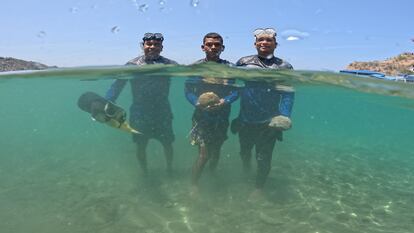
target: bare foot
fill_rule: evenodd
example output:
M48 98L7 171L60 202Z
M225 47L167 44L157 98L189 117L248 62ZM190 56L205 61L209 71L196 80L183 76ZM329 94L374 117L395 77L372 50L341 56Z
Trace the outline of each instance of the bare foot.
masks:
M167 176L171 178L174 176L174 169L173 171L172 167L168 166L166 170Z
M190 197L194 200L200 199L199 198L199 190L198 186L194 185L192 185L190 193Z
M251 162L243 162L243 166L242 171L243 169L243 175L247 176L250 175L251 171L252 171L252 167Z
M148 179L148 170L146 169L142 169L141 172L141 176L146 179L147 177Z
M248 199L249 202L257 202L265 199L264 198L264 197L262 189L255 189L250 195Z

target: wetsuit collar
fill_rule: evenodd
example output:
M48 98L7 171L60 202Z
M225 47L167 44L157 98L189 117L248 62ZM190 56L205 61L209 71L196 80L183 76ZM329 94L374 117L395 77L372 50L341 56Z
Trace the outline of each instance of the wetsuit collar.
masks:
M270 60L274 58L274 56L275 55L271 54L265 57L263 57L259 55L257 56L261 59L268 60Z
M210 60L209 60L206 58L204 58L204 61L207 62L216 62L221 64L221 62L222 64L224 60L220 58L216 61Z
M160 55L156 58L150 58L144 55L144 60L148 62L149 61L159 61L161 59L161 55Z

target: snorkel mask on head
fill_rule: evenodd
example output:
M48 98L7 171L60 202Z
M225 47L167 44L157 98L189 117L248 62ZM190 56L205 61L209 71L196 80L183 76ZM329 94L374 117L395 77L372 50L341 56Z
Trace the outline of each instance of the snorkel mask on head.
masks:
M148 40L154 40L163 41L164 39L163 35L160 33L145 33L142 39L144 42Z
M263 29L264 28L259 28L255 30L254 29L253 35L256 37L262 35L270 35L268 36L276 37L277 34L275 29L271 28L267 28Z
M254 36L256 41L255 40L255 45L260 55L261 56L267 59L270 59L274 57L273 53L275 48L278 44L276 41L276 36L277 34L275 29L271 28L257 28L253 33ZM274 45L270 45L264 46L266 51L259 51L260 49L257 44L258 43L262 44L263 41L270 41L270 37L272 41L270 42L274 43ZM259 45L262 46L264 45Z

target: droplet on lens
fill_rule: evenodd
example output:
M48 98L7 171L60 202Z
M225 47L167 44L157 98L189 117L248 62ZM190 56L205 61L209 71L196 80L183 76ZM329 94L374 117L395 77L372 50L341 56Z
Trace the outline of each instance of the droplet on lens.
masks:
M43 38L48 34L44 31L40 31L37 33L37 37L39 38Z
M198 0L191 0L191 6L196 7L199 5L200 1Z
M70 12L74 14L78 12L78 8L76 7L71 7L70 10Z
M117 26L115 26L111 28L111 31L113 34L117 34L120 30L121 29Z
M142 4L141 6L140 4L138 10L141 12L146 12L147 11L149 7L148 4Z

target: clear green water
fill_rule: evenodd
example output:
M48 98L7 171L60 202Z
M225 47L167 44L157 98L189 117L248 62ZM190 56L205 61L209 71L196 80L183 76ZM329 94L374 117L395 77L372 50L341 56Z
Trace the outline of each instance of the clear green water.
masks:
M246 79L258 76L292 81L297 91L293 115L293 128L285 134L285 141L276 145L272 168L265 190L265 200L253 203L246 201L253 187L254 173L248 177L242 176L237 139L229 133L230 139L224 144L218 171L214 175L204 171L201 181L201 199L195 202L189 198L191 166L197 155L197 149L188 143L192 107L184 98L183 77L173 78L170 98L174 114L176 176L167 177L161 146L156 142L151 142L149 150L150 179L141 178L135 155L135 148L129 135L93 121L76 106L77 98L86 90L103 94L112 82L113 74L126 79L131 72L144 72L122 68L107 68L79 69L12 76L0 76L0 220L0 228L3 233L38 232L89 232L179 233L186 232L208 233L303 232L315 233L332 232L338 233L361 232L411 232L414 227L414 102L414 85L389 83L317 72L288 73L287 79L279 73L237 71L213 67L175 67L150 69L145 72L175 76L197 74L211 74ZM131 99L130 88L126 87L117 103L128 109ZM239 101L233 105L232 116L237 116Z

